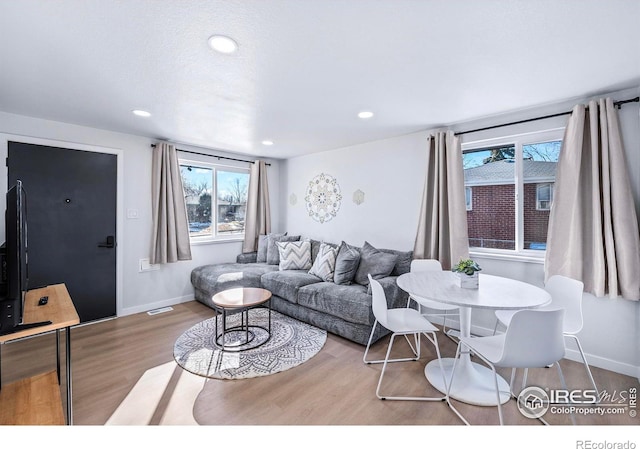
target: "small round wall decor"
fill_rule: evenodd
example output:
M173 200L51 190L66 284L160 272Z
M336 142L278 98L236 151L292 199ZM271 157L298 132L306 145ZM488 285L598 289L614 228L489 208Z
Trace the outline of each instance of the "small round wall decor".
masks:
M335 178L327 174L322 173L313 178L309 183L306 192L305 200L308 213L311 218L321 223L327 222L336 216L341 204L342 197L340 188Z

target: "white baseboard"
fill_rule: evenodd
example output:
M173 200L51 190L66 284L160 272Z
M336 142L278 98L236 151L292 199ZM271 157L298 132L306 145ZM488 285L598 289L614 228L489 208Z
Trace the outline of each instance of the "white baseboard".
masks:
M636 378L640 378L640 367L620 362L602 357L594 356L589 354L585 354L588 364L592 367L596 367L611 371ZM565 354L566 359L582 363L582 358L579 351L567 348Z
M127 308L122 310L120 316L125 316L148 311L178 304L183 303L189 302L194 300L194 294L184 296L167 299L165 300L134 307Z

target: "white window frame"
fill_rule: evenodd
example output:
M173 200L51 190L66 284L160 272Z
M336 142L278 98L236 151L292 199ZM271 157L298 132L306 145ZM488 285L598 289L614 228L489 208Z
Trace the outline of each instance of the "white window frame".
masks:
M465 200L466 210L468 211L472 211L473 209L473 188L469 186L465 186ZM467 197L467 193L468 191L468 195Z
M179 167L185 166L189 166L193 168L200 168L212 170L212 190L211 194L212 202L212 227L214 231L212 235L198 236L190 236L190 245L194 245L242 241L244 240L244 232L240 234L224 235L218 235L217 226L218 202L217 181L218 171L231 172L235 172L250 175L250 169L241 167L221 164L216 164L197 160L178 158Z
M493 147L511 145L515 146L515 203L516 219L515 234L515 250L470 247L470 255L474 255L504 259L527 260L542 263L545 257L546 250L538 250L524 249L524 223L523 200L524 185L523 176L523 147L527 145L558 140L563 140L565 128L555 128L546 130L465 142L461 146L463 153Z
M536 185L536 210L543 211L550 211L553 200L554 187L554 183L540 183ZM540 189L544 187L549 187L549 200L540 200ZM542 207L542 202L548 202L548 207Z

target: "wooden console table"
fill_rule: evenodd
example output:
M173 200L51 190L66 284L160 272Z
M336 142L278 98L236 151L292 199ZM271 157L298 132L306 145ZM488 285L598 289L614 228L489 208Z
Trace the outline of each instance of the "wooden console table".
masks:
M23 424L27 425L42 424L56 425L65 423L60 392L60 331L65 328L66 388L66 424L71 425L73 421L72 406L72 382L70 336L71 327L80 323L79 317L64 283L27 291L23 316L23 323L51 321L51 324L23 330L10 334L0 335L0 349L2 344L20 338L37 335L56 330L56 346L57 370L41 374L0 387L0 425L11 424ZM41 296L48 296L48 304L41 306L37 305Z

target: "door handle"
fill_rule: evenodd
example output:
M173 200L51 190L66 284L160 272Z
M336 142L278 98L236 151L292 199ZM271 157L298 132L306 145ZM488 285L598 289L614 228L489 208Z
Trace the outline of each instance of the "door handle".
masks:
M102 242L98 244L98 247L105 248L114 248L115 246L115 237L113 236L107 236L105 242Z

